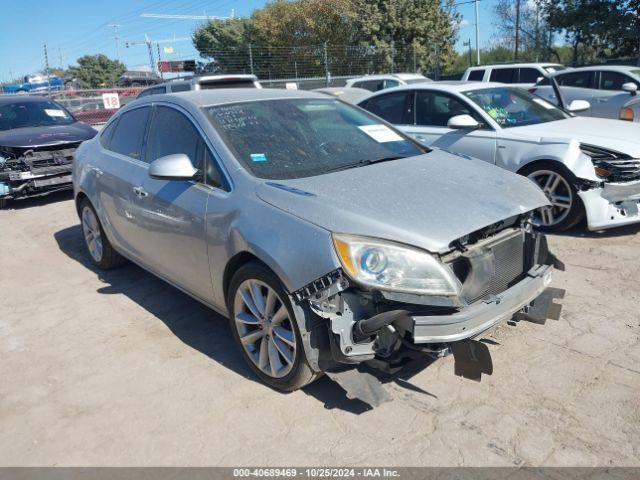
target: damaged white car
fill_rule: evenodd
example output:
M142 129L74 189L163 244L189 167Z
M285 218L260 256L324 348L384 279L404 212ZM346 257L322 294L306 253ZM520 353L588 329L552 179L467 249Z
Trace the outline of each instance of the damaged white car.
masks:
M577 117L524 90L493 83L488 84L444 82L401 87L363 99L359 105L393 124L422 143L456 153L469 155L529 177L543 189L551 204L536 214L537 224L550 231L563 231L577 224L585 215L589 230L598 230L640 222L640 125L620 121L595 118ZM577 111L590 107L587 101L574 101L567 109Z

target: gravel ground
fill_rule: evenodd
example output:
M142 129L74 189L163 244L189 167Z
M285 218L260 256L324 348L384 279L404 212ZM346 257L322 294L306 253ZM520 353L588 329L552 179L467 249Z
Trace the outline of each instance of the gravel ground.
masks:
M500 327L492 333L494 373L477 382L454 376L452 357L414 368L386 384L394 400L374 409L345 397L343 390L327 378L293 394L280 394L256 382L233 343L226 320L133 264L107 274L94 270L88 262L79 225L69 194L17 203L0 213L0 466L265 465L511 466L515 465L580 466L639 466L640 460L640 315L638 307L640 228L632 227L595 235L578 231L549 238L553 250L567 265L566 272L556 272L553 285L567 290L562 317L543 326L524 322Z

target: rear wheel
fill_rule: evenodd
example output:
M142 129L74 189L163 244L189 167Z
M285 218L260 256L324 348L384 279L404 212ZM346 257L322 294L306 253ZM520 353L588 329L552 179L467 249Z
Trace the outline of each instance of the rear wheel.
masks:
M317 374L311 368L306 358L297 321L287 294L278 278L266 267L255 261L241 267L232 278L227 299L233 336L249 366L264 383L278 390L291 391L301 388L317 378Z
M5 208L7 206L8 200L5 198L0 198L0 210Z
M543 230L554 232L564 231L574 226L581 221L584 216L584 208L575 188L575 177L568 170L549 163L542 163L524 169L520 173L535 182L543 191L551 205L537 210L534 214L534 222Z
M80 207L81 217L81 223L86 245L93 263L101 269L109 269L117 267L124 263L124 258L113 248L105 234L94 208L86 198L81 203Z

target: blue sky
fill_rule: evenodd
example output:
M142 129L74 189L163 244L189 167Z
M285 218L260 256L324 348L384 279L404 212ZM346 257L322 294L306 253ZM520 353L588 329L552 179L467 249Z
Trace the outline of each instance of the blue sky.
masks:
M124 45L126 41L143 41L145 32L152 40L187 37L200 22L192 20L173 20L141 18L140 13L159 13L219 16L229 16L233 10L236 16L248 15L254 9L263 5L266 0L111 0L98 2L94 0L21 0L17 2L8 2L3 5L0 35L0 81L42 70L44 65L43 44L47 43L50 67L73 64L77 58L85 54L103 53L113 58L117 57L113 29L109 24L119 24L120 48L120 58L130 69L148 65L148 54L145 46L132 46L127 49ZM457 47L461 51L463 41L470 37L474 42L474 4L468 4L457 7L463 18ZM491 9L495 0L481 0L480 5L480 42L482 46L489 42L493 29L491 22ZM164 55L164 59L193 58L198 54L189 41L173 43L173 55Z

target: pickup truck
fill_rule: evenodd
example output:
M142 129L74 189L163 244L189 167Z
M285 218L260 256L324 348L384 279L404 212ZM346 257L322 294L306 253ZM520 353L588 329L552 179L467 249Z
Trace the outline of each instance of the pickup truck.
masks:
M39 74L28 75L24 77L24 81L21 83L6 85L2 86L2 93L34 93L63 90L64 86L64 80L57 76L52 75L48 76L38 73Z

